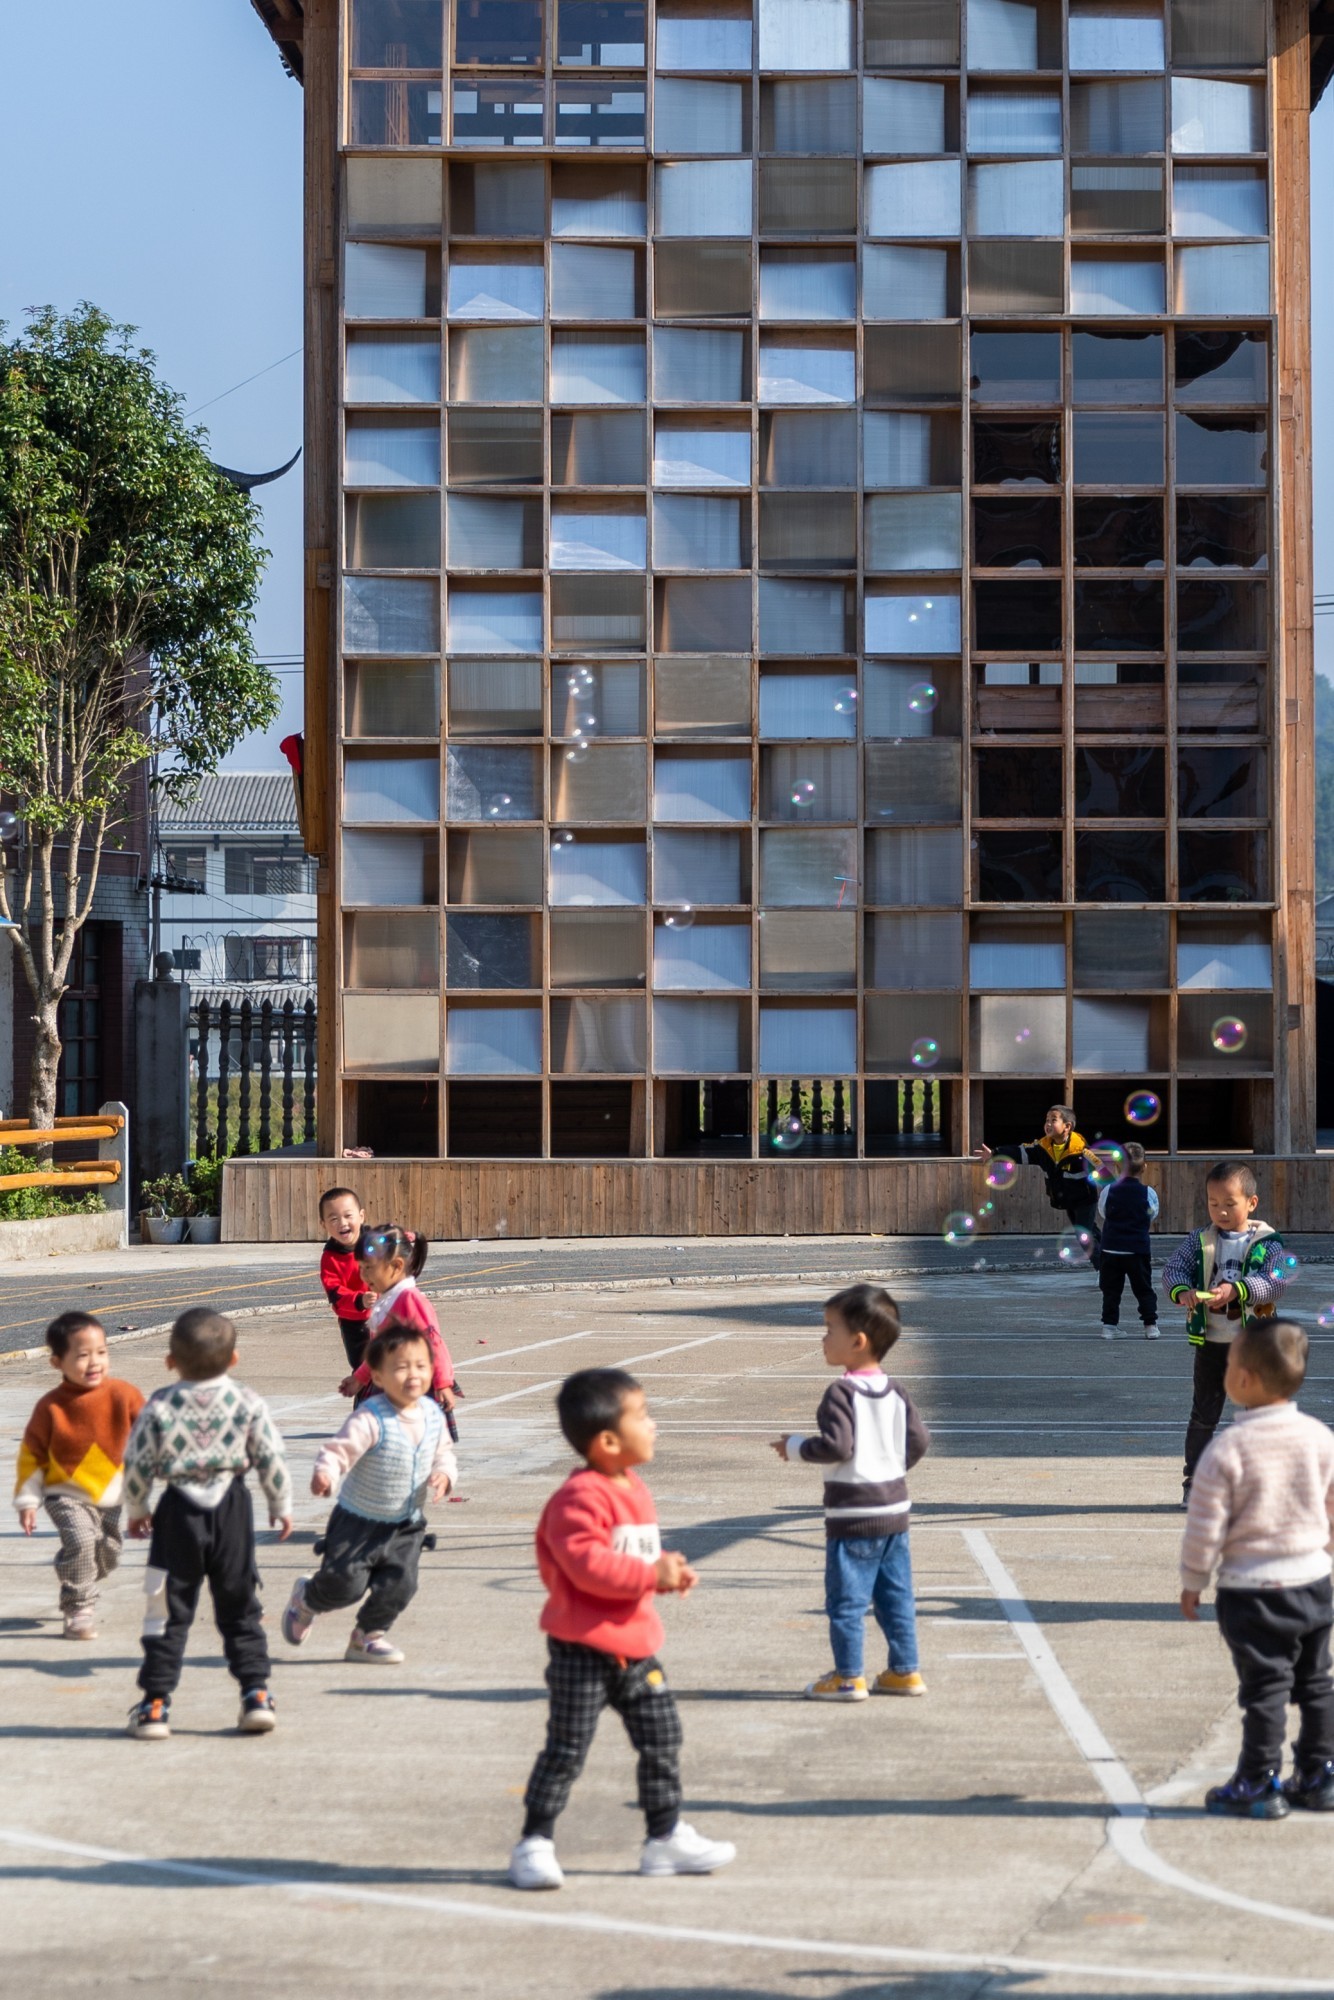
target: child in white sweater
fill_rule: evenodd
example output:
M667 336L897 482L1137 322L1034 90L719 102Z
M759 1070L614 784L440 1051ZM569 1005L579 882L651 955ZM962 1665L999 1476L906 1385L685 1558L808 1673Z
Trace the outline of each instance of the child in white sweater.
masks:
M1322 1422L1300 1413L1292 1399L1305 1381L1308 1336L1293 1322L1275 1319L1247 1323L1228 1348L1225 1391L1240 1410L1236 1421L1210 1444L1199 1461L1191 1487L1181 1558L1183 1616L1196 1621L1200 1599L1217 1565L1216 1616L1237 1672L1244 1719L1241 1756L1232 1780L1207 1792L1206 1811L1247 1818L1280 1819L1293 1807L1334 1812L1334 1682L1331 1678L1330 1636L1334 1613L1329 1542L1334 1514L1334 1435ZM1302 1712L1292 1775L1285 1783L1280 1777L1289 1701Z

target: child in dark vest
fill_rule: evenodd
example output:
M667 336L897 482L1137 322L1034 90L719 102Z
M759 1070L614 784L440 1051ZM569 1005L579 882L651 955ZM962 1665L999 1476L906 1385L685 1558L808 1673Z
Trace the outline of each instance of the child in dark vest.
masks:
M1132 1141L1124 1146L1124 1170L1119 1178L1102 1189L1097 1205L1101 1231L1100 1287L1102 1296L1102 1337L1109 1340L1116 1338L1123 1287L1128 1278L1147 1340L1159 1338L1156 1295L1152 1284L1150 1228L1159 1213L1158 1193L1144 1183L1145 1155L1142 1145Z
M441 1408L430 1394L433 1368L431 1348L421 1331L395 1325L371 1339L366 1356L375 1390L318 1454L311 1482L312 1493L328 1497L342 1481L325 1536L321 1569L297 1580L282 1619L283 1636L293 1645L304 1643L316 1615L363 1601L344 1656L350 1661L373 1664L401 1664L405 1654L390 1639L389 1630L417 1593L419 1560L426 1529L424 1499L444 1500L458 1475Z

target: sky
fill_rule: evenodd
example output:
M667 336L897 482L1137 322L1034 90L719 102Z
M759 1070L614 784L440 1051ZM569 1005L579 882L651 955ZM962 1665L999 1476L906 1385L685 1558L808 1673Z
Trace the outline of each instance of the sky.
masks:
M0 31L0 185L10 192L0 233L0 319L17 328L29 306L51 304L66 311L85 298L133 326L209 434L211 452L223 464L253 471L285 463L301 436L301 166L301 97L248 0L48 0L40 7L6 9ZM301 477L299 464L285 479L258 492L270 561L254 624L257 650L271 660L300 653L302 633ZM1316 592L1334 590L1334 233L1322 232L1313 251ZM228 763L235 769L279 766L277 739L302 723L299 668L280 668L284 707L277 727L238 746ZM1313 122L1313 184L1334 187L1334 87ZM1317 666L1334 678L1333 616L1317 619Z

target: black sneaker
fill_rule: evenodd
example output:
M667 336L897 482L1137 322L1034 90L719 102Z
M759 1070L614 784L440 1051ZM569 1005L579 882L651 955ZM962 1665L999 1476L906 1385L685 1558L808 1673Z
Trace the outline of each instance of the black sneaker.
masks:
M169 1698L147 1697L130 1709L126 1732L132 1737L142 1740L158 1740L170 1737Z
M1183 1481L1181 1505L1183 1509L1188 1508L1192 1482L1189 1478Z
M1320 1812L1334 1811L1334 1762L1326 1761L1320 1764L1296 1769L1291 1777L1283 1783L1282 1792L1292 1807Z
M267 1733L276 1727L276 1711L274 1702L266 1689L257 1688L243 1694L238 1719L238 1729L240 1733Z
M1206 1793L1205 1810L1211 1814L1263 1820L1277 1819L1287 1816L1290 1810L1289 1800L1276 1772L1271 1772L1261 1779L1246 1780L1238 1773L1224 1785L1212 1788Z

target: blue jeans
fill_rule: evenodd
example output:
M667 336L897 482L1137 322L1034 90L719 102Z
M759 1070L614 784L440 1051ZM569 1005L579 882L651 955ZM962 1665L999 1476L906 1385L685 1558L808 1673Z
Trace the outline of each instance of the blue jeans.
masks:
M846 1679L863 1673L864 1627L867 1609L871 1607L888 1644L890 1669L902 1675L916 1671L919 1663L909 1538L907 1530L882 1537L828 1539L826 1546L826 1604L836 1671Z

